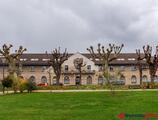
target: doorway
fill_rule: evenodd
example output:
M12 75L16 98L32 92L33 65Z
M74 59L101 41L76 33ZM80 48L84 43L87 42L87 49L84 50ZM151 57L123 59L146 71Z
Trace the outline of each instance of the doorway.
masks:
M80 82L80 77L78 76L76 76L76 80L75 81L76 85L80 85L81 83L80 84L81 80Z

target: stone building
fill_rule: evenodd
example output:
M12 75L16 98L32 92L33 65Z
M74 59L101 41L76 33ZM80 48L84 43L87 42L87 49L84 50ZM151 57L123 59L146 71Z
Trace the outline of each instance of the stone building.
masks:
M101 72L102 66L99 60L99 59L96 58L96 63L93 62L92 59L89 54L73 53L75 54L69 54L69 58L63 63L62 68L62 74L60 79L60 83L64 85L76 85L80 83L80 84L84 85L91 84L95 85L100 84L105 84L106 82L107 81L103 79ZM52 84L56 84L56 78L52 68L48 65L48 61L49 61L51 56L50 55L42 54L23 54L21 58L20 59L21 65L22 63L21 70L21 74L24 78L29 79L37 83L37 84L44 83ZM110 80L116 84L131 85L135 85L140 84L139 72L137 66L137 55L133 53L122 53L116 60L112 61L109 65L109 70L111 75ZM74 66L73 60L77 58L82 58L85 65L82 69L82 80L80 80L79 73L78 71ZM0 58L0 78L1 80L8 74L7 70L8 68L2 55ZM142 63L143 65L143 82L149 82L150 78L148 68L145 62L145 60L144 59ZM155 78L155 82L158 82L158 78L156 75Z

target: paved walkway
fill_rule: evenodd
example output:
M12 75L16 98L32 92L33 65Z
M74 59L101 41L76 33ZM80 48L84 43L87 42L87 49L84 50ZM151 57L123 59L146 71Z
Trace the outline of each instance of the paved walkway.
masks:
M104 89L102 90L35 90L32 92L55 92L53 93L58 92L108 92L112 90ZM129 89L127 90L113 90L116 91L158 91L158 89Z
M102 90L35 90L32 92L37 93L57 93L70 92L109 92L112 90L104 89ZM130 92L135 91L158 91L158 89L130 89L126 90L113 90L116 91L132 91ZM15 93L12 91L8 91L9 95L11 93ZM0 95L3 95L2 91L1 93L0 91Z

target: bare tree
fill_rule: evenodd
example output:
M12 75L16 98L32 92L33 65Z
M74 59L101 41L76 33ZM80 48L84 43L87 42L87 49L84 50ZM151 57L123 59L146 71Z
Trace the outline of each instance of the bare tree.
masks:
M12 45L7 46L5 43L2 48L1 50L0 48L0 54L2 54L6 60L7 64L8 62L9 68L9 73L12 74L17 74L17 65L20 60L19 60L21 55L26 51L26 48L23 48L21 45L18 50L15 50L15 53L11 53L11 48L14 46Z
M77 58L75 59L74 60L74 64L75 68L79 71L79 75L80 83L79 83L81 86L82 82L82 66L83 68L86 64L83 63L83 58Z
M56 84L59 85L60 85L60 81L59 83L60 80L61 72L62 65L64 62L65 61L68 59L68 54L66 48L63 54L62 52L61 54L60 49L59 47L58 49L54 49L51 54L51 57L49 62L53 69L56 76Z
M156 52L152 58L152 47L148 45L147 46L143 46L143 48L145 56L146 61L149 67L149 71L151 82L152 83L154 83L154 79L158 66L158 46L156 46Z
M92 58L94 62L98 62L96 60L97 57L102 64L103 66L102 72L105 78L106 75L106 79L108 83L109 84L110 84L109 77L109 72L108 68L109 70L108 66L109 68L109 63L118 58L119 55L124 45L122 44L121 46L117 46L114 44L109 44L109 47L107 49L103 46L100 45L102 44L98 44L97 52L94 52L94 49L91 45L90 48L87 48L88 52L89 51Z
M52 81L53 73L53 68L51 67L50 66L47 70L47 72L49 76L49 85L52 85Z
M140 50L141 49L136 49L137 59L137 63L139 71L140 80L140 84L142 87L142 71L143 69L142 66L143 68L142 61L145 57L146 56L142 56Z

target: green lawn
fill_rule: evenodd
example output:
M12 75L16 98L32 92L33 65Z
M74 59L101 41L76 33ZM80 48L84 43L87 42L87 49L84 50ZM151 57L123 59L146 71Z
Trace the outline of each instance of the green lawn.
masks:
M144 92L117 92L115 96L111 96L108 92L93 92L81 93L83 92L77 93L43 93L21 94L0 96L0 120L119 120L117 117L120 112L123 112L131 114L134 113L140 114L145 113L157 113L158 115L158 92L154 91L148 91ZM142 119L129 119L132 120L144 120ZM157 120L155 119L149 119L152 120Z

